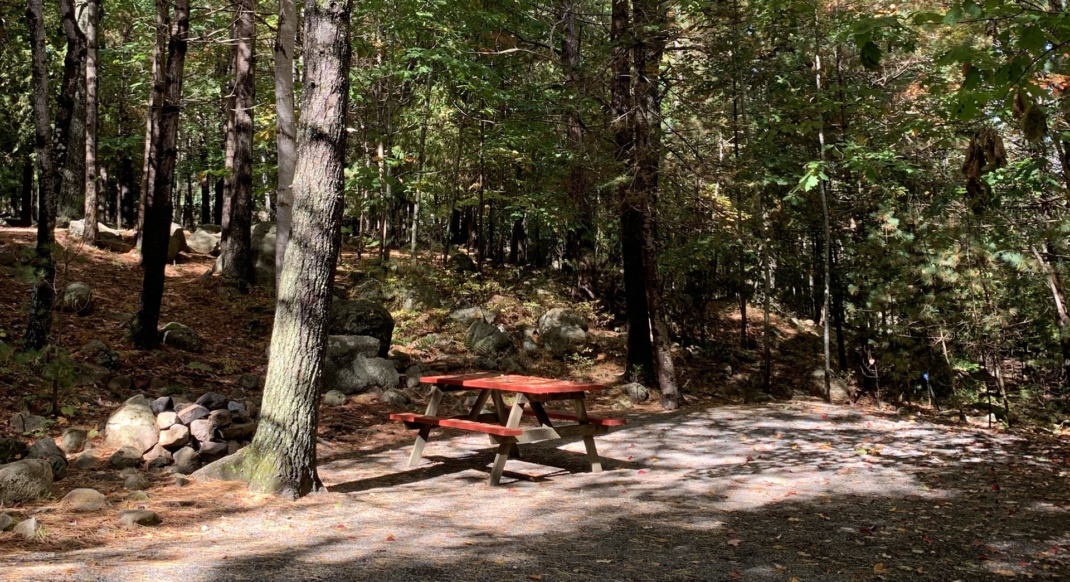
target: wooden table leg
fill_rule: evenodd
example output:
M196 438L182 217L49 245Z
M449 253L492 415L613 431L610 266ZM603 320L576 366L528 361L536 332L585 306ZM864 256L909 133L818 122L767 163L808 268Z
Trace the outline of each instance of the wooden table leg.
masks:
M511 442L503 442L499 444L489 479L489 486L495 486L499 485L502 474L511 449L516 444Z
M590 464L592 472L597 473L602 472L602 465L598 455L593 435L583 436L583 439ZM585 407L585 403L583 398L578 398L573 400L575 410L578 422L581 424L587 424L589 423Z
M480 392L475 403L472 408L468 416L468 420L477 421L492 391L488 389L482 389Z
M494 486L498 485L506 462L510 455L510 453L516 445L515 441L503 441L499 445L492 468L488 484ZM517 428L522 418L524 406L528 399L521 394L517 394L513 405L506 421L507 428Z
M504 401L500 391L489 391L494 405L496 415L500 424L508 426L508 418ZM520 452L517 444L515 443L511 446L510 455L519 458L520 456Z
M422 457L422 453L429 439L431 426L424 426L420 428L409 459L408 466L412 467L417 465ZM435 416L441 403L443 392L436 386L432 386L430 399L425 414L428 416Z
M530 404L532 409L541 425L553 428L553 424L548 416L542 403L533 400Z

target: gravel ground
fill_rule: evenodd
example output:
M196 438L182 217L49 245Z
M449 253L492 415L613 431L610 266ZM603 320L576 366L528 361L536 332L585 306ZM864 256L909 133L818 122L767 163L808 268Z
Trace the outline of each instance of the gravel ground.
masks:
M250 505L248 511L219 515L179 528L151 530L125 542L62 552L8 552L2 555L1 580L180 580L184 582L246 580L767 580L784 581L941 580L1003 580L1011 577L1070 580L1070 489L1067 478L1070 449L1066 442L944 426L816 403L795 402L753 407L720 407L632 417L628 426L598 440L608 470L600 474L587 473L582 443L522 446L523 459L510 461L500 488L485 486L493 452L483 435L457 435L432 441L419 468L403 469L409 450L395 446L356 452L322 447L321 474L330 491L292 504ZM167 523L168 507L154 507Z

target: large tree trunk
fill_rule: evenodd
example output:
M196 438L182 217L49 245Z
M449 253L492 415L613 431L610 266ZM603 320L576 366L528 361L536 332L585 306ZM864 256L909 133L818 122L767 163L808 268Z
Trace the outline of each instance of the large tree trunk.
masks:
M158 155L155 149L157 142L156 138L162 111L162 101L167 88L163 86L166 70L169 12L165 5L163 14L164 22L157 21L155 28L155 39L151 72L152 78L152 86L150 90L149 107L146 117L146 130L144 146L144 156L137 216L137 240L142 240L148 198L154 185L157 168ZM157 20L161 15L159 5L157 7Z
M226 158L227 177L225 187L221 250L221 271L224 277L247 283L253 283L253 273L251 252L252 188L252 150L253 128L252 108L254 104L254 56L256 25L256 0L237 0L234 4L237 12L231 26L231 37L235 45L235 75L227 112L228 116Z
M66 140L66 157L63 165L57 165L56 169L62 176L61 192L57 202L58 208L57 215L72 218L81 215L84 204L86 171L85 165L86 115L86 63L87 41L84 31L84 24L81 20L85 13L71 0L69 11L65 10L61 2L61 15L68 12L70 16L63 16L63 28L67 43L67 52L64 62L64 86L69 82L73 84L74 92L70 95L73 101Z
M274 50L276 112L277 116L277 151L278 179L276 201L276 289L281 281L283 263L290 235L293 199L292 184L296 161L294 94L294 80L293 75L297 21L295 0L279 0L279 18L276 42Z
M20 213L20 225L28 227L32 225L33 187L33 180L34 173L32 161L28 158L24 164L21 194Z
M85 83L86 87L85 102L85 200L84 209L85 219L83 241L87 244L95 244L98 237L98 218L97 214L99 190L97 176L97 119L98 115L97 96L98 83L97 70L98 18L99 0L88 0L86 6L86 70Z
M334 270L340 244L340 229L343 206L346 135L344 122L348 99L349 33L350 1L308 0L305 11L304 40L305 81L298 130L298 158L293 186L294 196L292 242L286 254L276 305L276 315L259 427L250 446L203 469L198 475L248 481L252 488L295 499L321 487L316 471L317 407L321 382Z
M595 229L590 195L591 185L585 169L584 150L585 129L580 114L580 93L579 73L581 42L576 20L576 0L561 0L560 11L560 26L562 34L561 63L564 73L564 84L572 99L566 114L566 138L572 155L571 166L566 178L565 188L569 195L576 214L566 234L565 255L565 266L574 272L576 279L576 288L589 299L595 299L594 282L594 271Z
M173 208L171 197L177 153L177 136L189 26L189 0L174 0L174 13L167 49L166 73L161 83L153 85L153 91L161 91L162 97L152 99L160 104L159 123L154 151L159 157L152 165L156 168L152 190L146 202L142 249L144 273L142 293L133 335L135 345L141 349L153 349L158 343L158 325L162 302L164 279ZM168 0L156 0L156 26L167 30L169 21Z
M61 95L55 136L52 132L49 109L48 68L45 39L42 0L29 0L26 15L31 43L31 60L35 133L35 148L37 156L40 196L36 251L34 263L34 286L32 291L30 317L25 333L25 348L38 351L48 344L52 316L51 312L54 298L55 265L51 253L54 240L55 211L60 182L55 170L56 159L52 155L62 156L65 149L63 145L56 147L55 143L66 144L65 132L69 127L69 111L64 115L63 109L73 106L71 95ZM68 12L72 12L69 0L65 0L61 9L66 20ZM58 124L66 116L66 125ZM63 89L67 90L70 86L65 83Z
M635 177L632 184L634 204L643 214L641 230L643 269L654 357L654 366L661 394L661 405L666 410L676 409L681 404L671 352L672 343L664 317L656 238L656 221L658 184L661 155L661 100L658 87L661 60L666 43L667 25L666 7L658 0L633 0L635 29L642 31L633 51L635 70L634 90L635 94L634 136Z
M649 384L654 380L653 348L651 342L648 310L644 279L641 232L642 226L642 214L631 195L630 175L633 171L634 130L630 56L633 37L630 29L629 0L614 0L612 4L611 37L613 45L612 64L613 76L611 82L612 127L614 131L615 157L621 177L618 188L618 198L620 202L620 221L627 322L628 326L627 373L637 376L636 380Z

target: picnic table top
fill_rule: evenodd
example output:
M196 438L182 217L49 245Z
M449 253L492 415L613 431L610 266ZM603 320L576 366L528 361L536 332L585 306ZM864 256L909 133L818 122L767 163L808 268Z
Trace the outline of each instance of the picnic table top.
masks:
M552 394L581 392L604 389L602 384L517 375L506 375L495 373L473 373L422 377L421 382L448 387L497 390L528 394Z

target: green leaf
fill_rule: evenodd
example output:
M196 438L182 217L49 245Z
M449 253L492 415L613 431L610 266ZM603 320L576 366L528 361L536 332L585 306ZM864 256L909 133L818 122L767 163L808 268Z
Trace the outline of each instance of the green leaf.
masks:
M872 41L867 41L861 48L860 57L862 65L867 69L872 70L877 69L879 66L882 54L881 49Z
M1047 39L1042 29L1035 25L1030 25L1021 29L1018 35L1018 39L1017 43L1020 48L1026 51L1035 52L1041 51L1047 43Z

